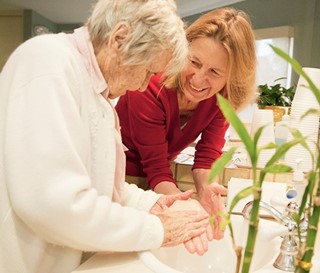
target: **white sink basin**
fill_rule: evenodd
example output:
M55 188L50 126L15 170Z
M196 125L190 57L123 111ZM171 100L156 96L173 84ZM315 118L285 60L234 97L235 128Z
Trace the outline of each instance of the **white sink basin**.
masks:
M236 257L233 248L231 238L229 234L229 230L227 228L224 239L210 242L208 252L202 256L188 253L183 245L172 247L165 247L152 251L147 251L139 253L139 257L144 264L155 273L199 273L235 273L236 265ZM283 272L271 266L279 254L282 238L276 234L273 237L272 233L279 233L279 229L282 229L285 234L286 228L275 222L267 220L261 219L259 226L260 226L256 241L255 249L251 266L251 273L257 273L262 269L268 267L268 273L277 273ZM237 246L244 246L246 239L248 228L248 222L241 216L231 216Z

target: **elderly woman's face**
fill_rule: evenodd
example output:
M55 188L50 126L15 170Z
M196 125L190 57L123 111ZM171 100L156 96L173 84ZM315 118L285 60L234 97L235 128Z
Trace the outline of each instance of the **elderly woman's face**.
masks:
M113 99L125 94L127 90L132 91L145 91L145 90L152 75L164 70L169 61L172 56L169 50L165 50L159 46L159 50L153 56L153 58L146 58L145 63L140 65L132 65L126 64L126 53L124 53L122 49L126 40L132 31L127 22L119 22L113 29L107 42L99 44L94 44L95 55L100 69L109 86L109 98Z
M211 97L222 89L226 85L228 72L228 55L226 49L219 43L210 38L199 38L191 42L189 55L187 63L181 74L181 79L182 91L188 100L196 103Z
M111 91L110 93L113 98L123 95L127 91L141 91L141 92L145 91L148 85L150 79L153 75L163 71L170 60L171 55L167 52L161 52L154 56L153 60L146 60L147 62L152 61L148 64L138 65L126 65L119 67L118 77L118 81L122 82L122 86L118 85L118 90L113 90L114 92Z
M151 76L164 70L169 61L170 61L171 55L168 51L160 51L151 59L146 60L146 64L138 65L123 65L123 60L126 58L120 57L114 58L115 62L109 59L104 63L100 61L100 67L103 74L110 88L109 93L109 98L113 99L120 96L125 94L127 90L128 91L145 91L150 80Z

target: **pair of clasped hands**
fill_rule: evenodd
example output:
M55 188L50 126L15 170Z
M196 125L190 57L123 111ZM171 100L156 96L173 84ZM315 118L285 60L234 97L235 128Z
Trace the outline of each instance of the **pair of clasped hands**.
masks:
M227 192L226 188L216 183L214 183L208 186L200 198L200 202L190 198L193 192L192 190L177 194L171 195L162 195L157 202L151 209L150 212L160 218L164 228L164 240L162 246L175 246L183 242L188 252L203 255L208 249L208 242L214 239L218 240L224 237L224 229L220 229L220 223L222 220L221 213L225 213L226 211L225 205L221 195L225 195ZM209 216L214 216L213 227L209 223Z

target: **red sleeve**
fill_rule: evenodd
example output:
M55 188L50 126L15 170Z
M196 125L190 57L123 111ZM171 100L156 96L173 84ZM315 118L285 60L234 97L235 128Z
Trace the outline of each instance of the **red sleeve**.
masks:
M228 130L229 125L222 113L220 108L217 113L210 123L202 133L201 138L198 142L196 146L195 159L193 169L201 168L206 169L210 169L214 161L220 157L222 153L222 149L225 143L225 135L227 128Z
M128 117L130 121L131 140L139 153L141 158L141 163L143 167L143 171L146 175L149 186L152 190L159 182L168 181L175 182L170 166L168 152L168 144L166 138L166 119L171 119L166 112L166 107L169 102L165 100L165 95L163 100L158 98L159 91L161 87L159 83L159 77L155 76L150 82L148 88L145 92L128 92ZM166 92L165 87L160 92Z

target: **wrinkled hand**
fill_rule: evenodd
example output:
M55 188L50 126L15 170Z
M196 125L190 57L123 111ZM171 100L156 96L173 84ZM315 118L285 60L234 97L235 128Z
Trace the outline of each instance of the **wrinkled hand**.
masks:
M214 240L213 239L213 232L211 226L208 224L206 227L206 232L187 241L184 244L187 250L191 253L196 253L199 255L203 255L208 249L208 241ZM191 199L187 200L177 201L168 209L171 211L178 211L193 210L198 211L198 213L207 215L210 216L208 214L200 204L197 200Z
M187 191L172 195L162 195L150 210L150 213L155 214L161 213L164 210L171 206L175 201L180 200L189 200L193 193L192 189Z
M162 212L156 215L160 218L164 228L164 240L162 246L174 246L183 243L201 235L206 232L206 229L208 225L209 218L207 213L200 213L194 210L176 211L171 211L167 209Z
M213 183L203 189L200 195L200 203L209 214L209 215L214 217L213 228L213 237L218 240L223 238L224 234L225 227L221 227L221 223L223 219L224 219L222 215L226 214L226 208L224 202L224 201L221 196L222 194L225 195L227 194L227 189L221 185L217 183Z

